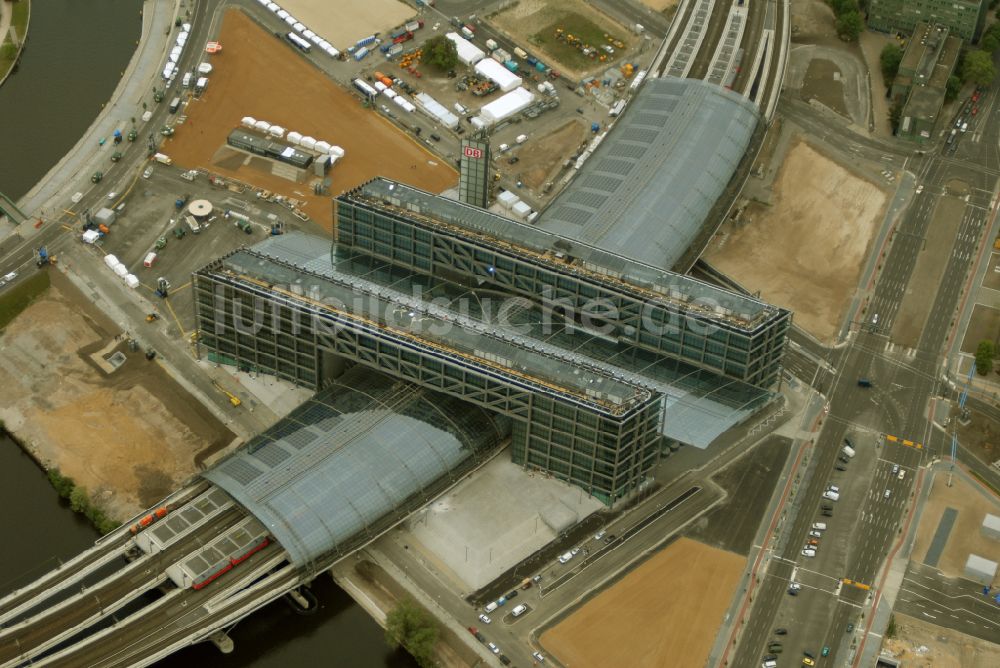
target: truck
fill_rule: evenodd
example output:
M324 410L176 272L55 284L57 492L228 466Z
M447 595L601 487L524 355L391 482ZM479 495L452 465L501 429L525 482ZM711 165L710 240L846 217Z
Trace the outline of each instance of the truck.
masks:
M170 114L176 113L180 107L181 101L181 97L176 97L171 100L169 107Z
M527 59L529 54L519 47L515 47L514 50L514 54L518 57L523 59Z
M200 234L200 226L197 220L190 215L185 216L185 221L189 228L192 234Z
M162 164L168 165L172 165L172 159L168 156L162 153L155 153L153 157L156 161Z
M202 94L206 88L208 83L208 77L201 77L197 79L195 86L195 93L198 95Z
M512 59L510 53L500 47L491 53L491 57L498 62L502 64L507 61Z
M405 24L404 27L406 30L412 33L424 26L424 21L420 19L416 19Z
M491 38L486 40L485 45L488 52L494 52L498 47L498 43Z
M854 449L849 446L845 445L842 449L843 454L850 458L854 457L856 453Z
M512 60L508 60L503 63L505 67L512 72L516 73L518 70L518 64Z
M461 29L462 34L466 39L471 40L474 38L474 31L467 26L462 26Z

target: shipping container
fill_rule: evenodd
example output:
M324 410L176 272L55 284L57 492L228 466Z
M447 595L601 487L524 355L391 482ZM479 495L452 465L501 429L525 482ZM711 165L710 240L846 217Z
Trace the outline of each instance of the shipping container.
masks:
M424 20L417 20L411 21L405 24L405 29L411 32L413 32L423 27L424 25Z
M362 93L365 96L369 98L373 98L377 96L377 91L370 85L362 79L354 79L352 82L356 89Z
M362 60L364 57L368 55L369 51L367 47L362 47L355 51L354 56L354 60L358 61Z

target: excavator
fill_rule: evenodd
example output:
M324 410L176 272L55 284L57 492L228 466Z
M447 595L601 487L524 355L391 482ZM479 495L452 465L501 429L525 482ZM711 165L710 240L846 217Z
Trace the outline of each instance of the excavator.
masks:
M241 405L242 401L235 395L226 390L217 382L213 381L213 385L221 392L227 396L232 406L237 407Z

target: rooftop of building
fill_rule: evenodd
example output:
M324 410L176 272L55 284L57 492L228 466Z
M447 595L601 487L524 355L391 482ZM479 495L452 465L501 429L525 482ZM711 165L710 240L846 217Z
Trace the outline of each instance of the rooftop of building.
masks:
M760 118L755 106L746 98L722 87L695 79L648 79L570 184L542 213L537 222L540 228L663 269L673 269L698 235L746 151Z
M394 303L409 295L433 295L438 312L459 313L476 322L496 322L505 329L517 331L520 337L539 349L572 354L574 359L609 376L665 397L663 433L668 438L703 448L728 429L744 420L772 396L770 392L675 360L671 360L580 328L563 326L515 300L495 304L488 292L479 293L443 280L413 274L361 255L330 254L328 239L301 234L290 234L266 239L251 248L256 260L272 258L285 267L294 267L300 274L298 278L282 274L281 281L291 281L308 295L310 290L309 275L343 275L361 277L373 284Z
M478 321L405 292L381 285L363 275L346 273L332 264L329 240L302 234L290 234L267 240L252 248L237 250L201 271L217 275L224 274L299 301L322 316L349 320L363 327L375 327L389 335L416 345L429 346L434 352L458 357L464 364L474 364L515 384L521 384L535 391L549 392L596 410L614 415L622 415L649 400L652 395L647 389L597 366L585 357L486 322Z
M470 404L405 383L357 366L243 447L203 474L249 511L287 551L293 565L304 567L334 550L387 515L406 506L416 494L422 505L425 501L420 492L469 457L496 448L507 435L508 422Z
M941 109L944 99L944 91L926 86L920 86L912 89L901 115L937 122L937 115Z
M693 312L706 319L724 321L731 326L749 331L774 318L781 317L786 311L755 298L735 293L687 276L652 266L467 204L435 195L388 179L376 178L340 196L349 200L362 201L387 209L395 208L430 225L446 229L449 233L475 237L478 242L501 247L505 251L525 256L531 261L605 285L615 291L629 291L640 301L660 301L674 306L684 312Z
M962 40L951 33L948 27L921 22L917 24L907 44L900 64L897 85L930 86L943 91L953 70L962 46Z

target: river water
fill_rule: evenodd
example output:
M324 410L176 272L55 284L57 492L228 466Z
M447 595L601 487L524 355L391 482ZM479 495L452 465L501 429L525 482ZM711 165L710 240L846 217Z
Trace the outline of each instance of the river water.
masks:
M28 44L18 70L0 89L0 191L15 201L24 195L69 151L110 98L134 50L141 31L140 0L34 0ZM232 634L236 650L224 658L213 646L205 644L190 648L158 664L166 667L217 666L224 668L283 668L291 666L344 666L408 668L415 665L407 654L388 651L379 626L327 577L318 578L313 588L322 607L314 616L298 616L281 600L240 623ZM42 472L11 440L0 436L0 535L8 536L7 548L0 553L0 596L91 545L98 534L60 500Z

